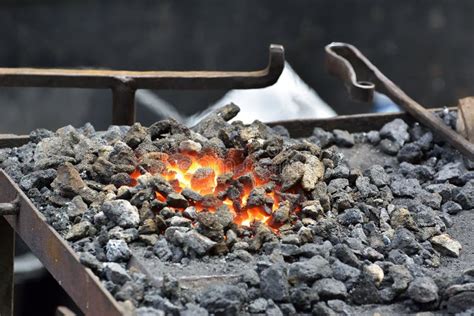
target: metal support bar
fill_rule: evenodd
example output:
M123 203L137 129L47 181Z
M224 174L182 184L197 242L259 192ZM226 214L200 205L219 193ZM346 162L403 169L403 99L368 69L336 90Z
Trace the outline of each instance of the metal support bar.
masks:
M18 213L19 209L19 198L17 195L14 200L12 202L8 203L0 203L0 216L9 215L15 215Z
M283 46L271 44L269 50L269 62L265 69L254 71L130 71L108 70L74 69L43 69L21 68L0 68L0 86L9 87L44 87L67 88L110 88L113 92L113 124L134 124L135 118L134 96L137 89L250 89L267 87L275 83L283 71L285 58Z
M113 102L112 123L115 125L132 125L135 121L136 114L135 103L135 94L136 90L130 86L125 84L121 84L116 87L112 89L113 97Z
M56 311L55 316L76 316L76 314L66 307L64 306L59 306Z
M44 217L35 207L28 198L3 170L0 170L0 202L10 201L18 195L20 212L15 216L9 215L4 217L9 224L62 287L85 315L94 315L117 316L125 313L107 290L102 286L98 277L94 275L92 271L81 264L77 255L58 233L46 222ZM4 240L9 240L11 234L0 239L0 254L4 254L1 259L10 254L13 261L12 250L6 251L3 246ZM2 280L7 273L0 273L0 287L8 282ZM4 229L2 224L0 235L4 235L6 231L12 233L11 229ZM7 261L6 270L11 266L11 261ZM9 291L0 291L1 295ZM11 238L8 245L12 245Z
M6 316L13 315L13 299L14 277L14 259L15 237L14 231L4 217L0 216L0 316Z
M18 147L23 145L29 142L29 136L27 135L4 134L3 134L0 134L0 148L5 148Z

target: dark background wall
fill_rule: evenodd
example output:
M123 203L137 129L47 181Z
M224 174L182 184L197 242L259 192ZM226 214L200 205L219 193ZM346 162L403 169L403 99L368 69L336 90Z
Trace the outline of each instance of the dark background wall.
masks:
M145 70L249 70L263 67L267 63L268 43L279 43L285 46L287 59L300 76L341 114L369 111L368 106L349 102L341 84L326 74L323 65L323 46L333 41L345 41L355 44L383 71L418 101L427 106L455 105L458 98L474 93L474 66L471 60L474 50L472 13L474 9L474 2L467 0L450 1L434 0L413 1L347 0L304 0L284 1L280 0L198 1L149 1L106 0L100 1L21 1L3 1L0 5L0 65L4 67L90 67ZM66 124L80 125L90 120L99 128L105 128L110 121L111 95L109 91L72 89L0 88L0 132L25 133L36 127L56 128ZM160 91L160 96L178 107L180 111L188 115L202 109L223 95L226 91ZM138 119L149 123L157 118L140 109Z

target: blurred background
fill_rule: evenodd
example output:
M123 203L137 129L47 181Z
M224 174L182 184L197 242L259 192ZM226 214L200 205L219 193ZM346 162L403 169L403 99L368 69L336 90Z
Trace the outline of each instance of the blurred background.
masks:
M253 70L265 67L268 59L268 44L273 43L285 45L286 59L293 69L289 74L290 78L301 78L302 91L313 93L313 97L300 94L310 107L321 101L322 107L326 104L339 114L374 112L374 105L350 102L340 82L327 74L323 66L324 46L333 41L353 43L388 76L416 100L428 107L455 106L459 98L474 94L474 64L471 60L474 50L472 35L474 2L467 0L453 2L440 0L400 1L364 0L295 0L183 1L161 0L136 1L118 0L89 1L67 0L2 0L0 4L0 67L104 68L126 70ZM53 129L70 124L78 127L89 121L98 129L105 129L111 122L111 92L106 90L18 88L0 88L0 133L27 133L38 127ZM214 104L219 104L228 91L159 91L146 91L137 97L137 120L147 125L171 113L184 120ZM31 258L24 248L17 263L17 315L31 315L40 310L50 316L57 305L67 300L54 281ZM299 95L285 83L280 83L277 90L290 101ZM278 109L284 119L289 102ZM316 116L319 111L308 111L304 116L308 118ZM269 121L264 112L260 120Z
M132 1L119 0L107 1L43 0L3 0L0 5L0 67L42 67L103 68L135 70L251 70L265 67L267 61L269 43L284 44L287 60L299 77L339 114L357 113L373 111L371 105L350 102L341 84L327 74L323 66L323 46L333 41L344 41L354 44L386 74L416 100L429 107L456 105L457 99L473 93L474 65L470 58L474 52L474 42L469 31L474 27L474 21L468 13L474 9L474 1L460 0L455 3L440 0L404 1L307 0L287 1L274 0L254 1L247 0L231 1ZM81 125L89 121L99 129L106 128L111 120L111 92L105 90L16 88L0 88L0 132L27 133L37 127L55 129L66 124ZM221 98L227 91L162 91L152 92L176 109L183 118L207 108ZM156 111L152 111L138 101L138 120L148 124L160 118Z

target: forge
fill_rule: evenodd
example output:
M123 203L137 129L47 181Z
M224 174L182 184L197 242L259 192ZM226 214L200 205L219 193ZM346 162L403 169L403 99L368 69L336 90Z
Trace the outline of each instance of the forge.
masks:
M31 132L28 143L20 147L0 149L0 164L11 180L0 174L0 185L5 191L2 196L13 199L15 183L21 188L19 218L6 216L10 224L23 234L30 245L41 245L22 222L34 223L39 239L50 246L39 248L48 268L61 280L67 277L65 286L80 306L87 306L86 313L146 315L220 315L358 314L380 312L405 313L424 310L458 311L463 308L463 299L472 294L472 243L461 223L469 219L474 203L474 164L444 142L435 138L429 129L401 115L384 115L377 118L339 118L327 121L327 130L313 124L297 131L306 122L284 122L267 125L257 121L247 126L238 121L229 122L240 111L236 105L230 104L208 116L196 126L189 128L173 120L160 121L148 127L136 123L131 126L112 126L106 131L96 131L89 123L80 128L66 126L54 132L42 129ZM447 109L435 113L450 129L455 127L456 112ZM80 281L73 282L66 269L80 275ZM86 287L94 298L83 298L82 292ZM331 129L331 124L353 130Z
M250 154L243 148L232 148L227 151L215 148L202 149L200 144L192 140L187 140L180 143L177 152L169 153L145 153L142 157L138 157L138 168L131 173L128 182L137 190L146 190L151 186L155 191L156 200L150 203L158 211L166 207L182 212L183 216L191 220L196 220L200 212L210 212L228 218L233 218L229 222L238 226L250 227L259 224L264 224L276 231L300 210L304 200L324 174L324 166L314 154L319 152L318 148L309 144L306 145L310 151L302 154L299 160L283 169L281 160L287 153L274 157L263 149L257 156ZM298 182L304 178L305 186Z
M269 169L260 169L260 177L253 168L253 162L245 158L243 151L239 153L235 150L221 158L215 153L202 154L198 152L190 153L167 154L159 153L160 160L150 161L149 155L144 155L145 166L139 161L139 169L131 174L132 182L139 187L145 188L153 181L166 185L162 186L157 185L155 193L157 200L163 204L151 203L159 207L172 207L176 211L181 211L185 217L195 221L199 212L205 212L218 213L232 218L234 224L248 227L257 222L267 223L271 218L272 212L279 207L281 194L276 185L270 178L272 173ZM199 143L188 141L186 146L200 147ZM150 165L161 165L158 169Z
M47 208L52 203L65 204L68 197L76 200L68 206L74 216L78 207L87 212L87 204L95 208L94 217L89 220L90 224L107 219L124 229L134 227L133 223L121 223L124 216L116 209L124 209L122 213L139 215L140 224L137 231L169 235L195 232L209 244L213 254L224 254L243 238L255 252L261 249L261 243L253 239L276 239L280 234L294 231L295 226L303 236L309 234L301 222L317 221L324 211L316 190L322 186L325 168L320 147L307 141L296 142L285 150L283 140L266 126L258 121L251 125L229 124L221 117L223 113L238 113L237 106L230 104L212 115L195 128L200 134L172 120L162 121L146 128L137 123L130 127L123 139L115 139L112 146L100 146L94 136L70 135L75 132L66 128L60 131L73 138L70 143L64 143L60 136L46 138L38 143L35 154L39 159L34 163L45 169L39 172L56 177L51 184L48 201L44 201L44 194L40 194ZM76 240L86 237L89 232L81 221L72 227L66 235L67 240ZM50 149L61 143L61 151L88 158L75 166ZM227 133L227 145L219 138L211 135L216 133L215 124L223 124L217 131L218 135ZM192 257L205 255L200 248L196 254L191 247L185 250ZM19 184L25 189L32 189L32 183L21 179ZM101 188L98 194L92 187Z

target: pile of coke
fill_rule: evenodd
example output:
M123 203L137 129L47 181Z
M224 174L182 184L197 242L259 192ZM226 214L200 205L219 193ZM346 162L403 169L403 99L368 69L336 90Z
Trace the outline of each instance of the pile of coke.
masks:
M315 127L312 137L294 140L283 126L269 127L258 121L246 126L238 121L228 123L240 110L231 104L210 115L191 129L171 119L158 122L147 128L137 123L130 127L112 126L106 131L96 131L89 123L81 128L66 126L54 132L42 129L31 132L31 142L21 147L0 150L0 166L16 181L46 218L80 256L81 262L97 274L105 286L125 308L135 309L138 315L266 314L271 315L312 314L316 315L357 314L364 310L361 305L387 306L393 312L436 310L459 312L469 309L474 299L474 270L437 272L447 257L462 257L461 244L448 234L453 218L474 208L474 164L445 144L435 139L430 131L418 124L409 126L399 118L387 124L379 131L353 134L341 130L327 131ZM214 265L220 274L231 270L239 275L231 281L193 289L181 286L179 273L172 270L192 269L199 265ZM171 272L164 274L159 286L141 273L129 268L128 261L139 253L167 266ZM342 152L361 145L376 150L383 161L362 170L352 166ZM448 125L453 125L455 114L447 112L441 114ZM357 153L371 158L372 152Z

